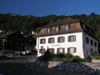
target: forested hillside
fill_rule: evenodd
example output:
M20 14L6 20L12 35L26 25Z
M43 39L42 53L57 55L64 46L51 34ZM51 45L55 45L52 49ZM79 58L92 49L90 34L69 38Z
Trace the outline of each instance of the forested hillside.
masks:
M0 30L4 30L8 32L16 30L19 30L24 32L24 34L30 34L32 30L33 31L34 31L36 32L40 30L42 26L44 26L51 23L64 19L68 17L71 17L75 19L79 19L80 20L88 26L93 30L95 31L95 35L98 40L100 40L100 15L93 13L92 13L89 15L81 14L83 15L79 15L75 14L77 15L67 16L63 15L59 16L54 15L50 15L42 17L38 17L27 15L28 16L23 16L15 14L7 13L9 14L0 14Z

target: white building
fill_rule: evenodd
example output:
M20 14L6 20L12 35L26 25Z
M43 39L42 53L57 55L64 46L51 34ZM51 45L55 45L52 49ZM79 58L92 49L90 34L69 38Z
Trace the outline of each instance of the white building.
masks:
M81 57L82 58L84 58L92 54L92 53L96 53L94 52L98 53L98 42L94 37L94 32L85 25L80 21L75 19L70 18L66 18L66 19L50 24L44 27L40 32L37 37L37 40L36 47L38 51L38 56L41 56L43 51L44 53L47 49L48 47L49 49L49 50L54 52L55 54L58 53L67 53L69 52L73 54L73 55L77 55Z

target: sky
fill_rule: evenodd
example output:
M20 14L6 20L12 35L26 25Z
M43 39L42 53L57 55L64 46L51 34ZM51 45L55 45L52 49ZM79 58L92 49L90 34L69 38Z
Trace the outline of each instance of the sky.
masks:
M56 15L61 16L59 15L64 15L68 16L77 14L79 15L84 14L89 15L93 12L96 14L100 15L100 0L0 0L0 13L4 14L9 13L17 14L20 15L24 16L26 15L30 15L34 16L39 17L50 15Z

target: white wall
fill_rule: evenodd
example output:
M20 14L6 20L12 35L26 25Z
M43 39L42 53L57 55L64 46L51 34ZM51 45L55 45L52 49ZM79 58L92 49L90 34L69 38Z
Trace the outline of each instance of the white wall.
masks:
M75 33L70 33L57 35L47 36L42 37L38 37L37 40L36 48L37 50L41 49L41 45L42 46L47 50L47 47L52 48L56 49L55 50L55 53L57 53L57 48L65 48L65 53L67 53L67 49L70 47L76 47L76 53L72 54L75 55L77 55L81 57L82 58L84 58L83 47L82 43L83 45L82 40L83 37L82 34L83 36L82 32L79 32ZM72 42L68 42L68 36L70 36L71 35L76 35L76 41ZM61 43L59 43L57 42L57 38L61 36L64 36L65 38L65 42ZM48 38L51 38L49 37L54 37L55 38L55 42L51 44L48 43ZM44 38L46 39L46 43L44 44L40 44L40 39L41 39ZM41 56L41 52L40 54L38 50L38 56Z
M95 51L98 52L98 45L98 41L89 35L85 33L83 33L83 43L84 53L85 57L89 56L90 54L91 56L91 50L92 48L94 53ZM90 38L89 39L89 44L86 43L86 37ZM90 43L90 40L93 40L93 47ZM96 42L97 43L97 47L94 46L94 42ZM88 51L88 55L87 54L87 49Z

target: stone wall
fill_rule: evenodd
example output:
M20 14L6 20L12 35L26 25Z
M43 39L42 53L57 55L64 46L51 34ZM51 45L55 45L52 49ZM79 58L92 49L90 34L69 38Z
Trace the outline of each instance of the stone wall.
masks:
M100 73L100 63L86 62L58 62L50 61L46 62L44 61L36 60L36 62L35 63L41 67L47 68L51 68L57 70L59 70L63 71L61 70L71 72L77 72L75 71L80 72L91 73L95 73L96 72Z

